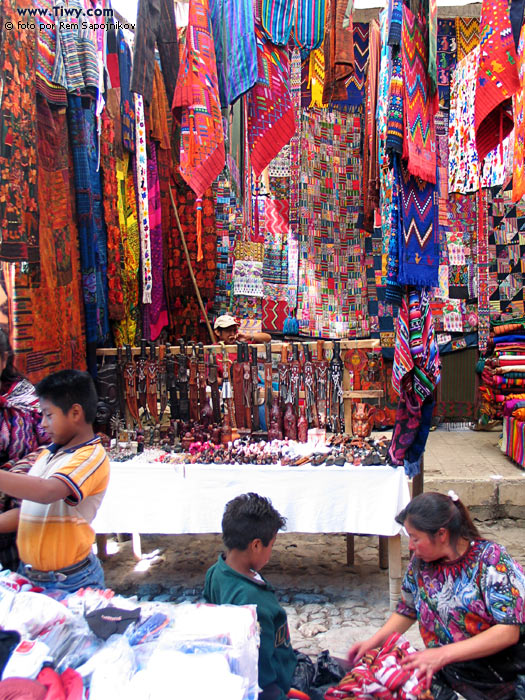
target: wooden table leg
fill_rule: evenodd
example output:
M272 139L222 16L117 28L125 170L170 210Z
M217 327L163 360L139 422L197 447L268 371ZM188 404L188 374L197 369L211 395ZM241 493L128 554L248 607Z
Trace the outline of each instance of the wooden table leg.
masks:
M380 569L385 570L388 568L388 538L383 536L379 536L379 565Z
M354 563L354 535L346 533L346 541L347 561L347 565L352 566Z
M389 577L390 610L395 610L398 600L399 602L401 587L401 542L400 535L388 537L388 553Z
M132 547L134 556L137 560L141 560L142 558L141 537L139 533L132 533Z

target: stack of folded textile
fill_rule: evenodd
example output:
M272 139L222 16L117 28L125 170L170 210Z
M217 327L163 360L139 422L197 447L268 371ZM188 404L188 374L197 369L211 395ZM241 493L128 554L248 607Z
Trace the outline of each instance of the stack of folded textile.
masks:
M481 397L480 424L485 425L494 419L510 416L525 418L525 317L503 322L493 322L490 347L492 353L482 363L480 393Z

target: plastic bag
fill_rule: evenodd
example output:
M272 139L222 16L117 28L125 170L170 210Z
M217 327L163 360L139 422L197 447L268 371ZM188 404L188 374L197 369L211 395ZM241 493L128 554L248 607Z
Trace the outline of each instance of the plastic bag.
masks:
M296 651L297 665L292 680L292 688L296 689L308 694L310 688L314 677L316 673L316 669L310 657L302 653Z
M100 650L83 665L76 669L84 678L91 675L90 684L90 700L113 700L120 697L126 697L125 690L137 669L134 654L126 638L122 635L113 635Z
M315 674L312 681L312 685L315 687L319 687L324 685L337 683L345 676L345 672L336 660L332 658L327 650L324 650L318 655L315 666Z

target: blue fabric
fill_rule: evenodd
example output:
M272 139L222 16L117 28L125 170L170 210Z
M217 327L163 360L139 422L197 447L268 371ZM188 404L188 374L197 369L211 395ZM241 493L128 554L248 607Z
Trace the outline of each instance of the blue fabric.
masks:
M34 585L49 590L60 590L72 593L84 588L88 587L96 589L105 589L104 573L100 562L97 556L92 552L89 556L90 563L82 570L69 576L63 581L59 581L54 573L50 571L51 580L47 582L33 581ZM26 571L25 565L20 563L18 570L20 574L31 580L30 571Z
M520 343L525 344L525 334L520 335L511 334L507 335L498 336L494 337L494 343L497 345L503 343Z

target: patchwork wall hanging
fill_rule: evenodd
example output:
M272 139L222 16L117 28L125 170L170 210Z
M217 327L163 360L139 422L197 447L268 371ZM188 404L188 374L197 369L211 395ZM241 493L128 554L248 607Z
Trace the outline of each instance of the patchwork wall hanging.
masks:
M301 152L299 280L297 317L302 331L315 336L334 337L363 337L368 335L368 314L366 296L366 281L363 259L364 252L357 223L362 201L360 192L361 166L360 150L361 126L359 117L333 111L313 109L304 111L302 117Z

